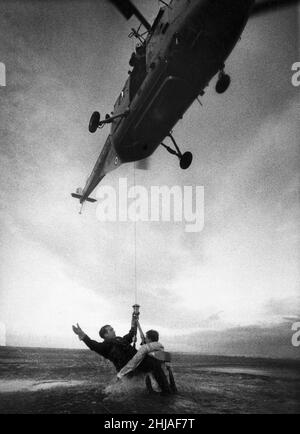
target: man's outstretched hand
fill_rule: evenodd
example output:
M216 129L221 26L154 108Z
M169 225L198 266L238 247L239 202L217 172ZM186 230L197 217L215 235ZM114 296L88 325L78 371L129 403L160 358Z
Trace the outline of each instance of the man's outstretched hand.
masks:
M77 326L74 326L73 324L72 328L74 332L79 338L81 341L86 335L80 327L78 323L77 322Z

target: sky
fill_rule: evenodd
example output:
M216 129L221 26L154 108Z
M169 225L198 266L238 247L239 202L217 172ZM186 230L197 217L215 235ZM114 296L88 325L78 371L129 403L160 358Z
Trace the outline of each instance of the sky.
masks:
M202 100L202 108L196 101L173 131L182 149L193 151L193 165L185 173L179 169L177 160L160 148L151 156L151 171L136 171L136 183L149 188L154 185L203 186L205 191L205 226L200 233L187 233L182 223L152 222L137 224L137 268L136 283L143 329L157 328L166 347L174 351L188 351L217 354L277 357L299 357L299 348L293 348L291 326L300 316L299 259L299 89L291 85L291 65L299 60L298 31L298 16L294 8L249 21L241 40L227 62L226 71L232 76L232 85L223 96L215 94L213 79ZM79 186L83 187L109 132L107 127L93 135L88 134L89 117L93 111L110 112L127 77L128 62L135 43L127 37L136 20L127 21L105 1L67 1L1 0L0 5L0 62L6 63L7 86L0 89L1 200L0 205L1 274L0 287L0 344L23 346L83 347L71 331L71 325L78 322L92 338L97 338L99 327L111 323L120 335L128 332L135 295L134 250L134 226L132 222L104 223L97 220L95 205L87 205L80 216L78 203L69 196ZM133 164L126 164L105 178L104 185L118 187L119 178L127 178L129 185L133 185ZM158 11L158 1L135 1L150 22Z

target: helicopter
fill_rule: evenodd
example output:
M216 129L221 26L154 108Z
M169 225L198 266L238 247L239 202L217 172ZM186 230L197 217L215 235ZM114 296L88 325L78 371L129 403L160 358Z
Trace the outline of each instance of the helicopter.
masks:
M178 158L180 167L184 170L189 168L193 159L192 153L188 151L182 153L172 133L174 127L197 98L204 96L206 89L213 77L218 76L215 90L219 94L225 93L231 84L231 78L225 71L225 63L238 42L250 17L255 17L268 12L299 3L299 0L265 0L261 1L249 0L172 0L168 2L160 0L162 5L153 23L149 23L131 0L107 0L128 20L134 16L139 20L140 24L137 30L133 28L131 36L137 38L138 42L129 62L131 68L124 86L114 105L113 111L102 119L98 111L92 114L89 124L89 133L94 133L110 123L110 133L83 190L79 188L72 196L80 201L82 205L86 202L97 202L90 195L105 176L125 163L138 162L140 168L146 168L148 159L159 146L163 146L168 152ZM168 146L163 142L169 137L174 147Z

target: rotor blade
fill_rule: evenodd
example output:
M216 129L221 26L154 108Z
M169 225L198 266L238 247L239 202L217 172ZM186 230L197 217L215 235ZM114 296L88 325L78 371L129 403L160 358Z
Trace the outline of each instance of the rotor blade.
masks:
M109 0L119 11L124 17L128 20L134 15L144 26L148 31L151 29L151 26L144 16L142 14L130 0Z
M136 164L136 168L140 170L148 170L150 165L150 158L145 158L145 159L137 161Z
M256 16L270 12L275 11L288 6L299 4L300 2L299 0L266 0L261 2L257 2L254 6L252 12L252 16Z

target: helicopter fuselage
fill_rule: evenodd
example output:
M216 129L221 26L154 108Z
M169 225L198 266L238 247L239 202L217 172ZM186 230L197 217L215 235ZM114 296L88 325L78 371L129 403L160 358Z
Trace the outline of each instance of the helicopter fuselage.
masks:
M182 2L177 0L172 2L170 6L162 9L146 44L146 76L133 98L130 91L132 72L116 104L114 114L128 107L130 112L127 117L114 122L111 133L115 149L122 162L136 161L150 156L164 139L198 96L203 94L210 81L223 67L226 60L238 41L248 20L253 2L252 0L221 0L217 1L203 0Z
M161 9L144 43L140 44L130 62L133 67L122 91L114 105L113 116L127 111L127 115L113 121L110 134L84 190L83 200L88 197L106 173L118 167L120 164L144 159L150 156L168 135L197 97L202 96L211 79L223 69L226 60L238 42L250 16L255 0L173 0L169 5Z

